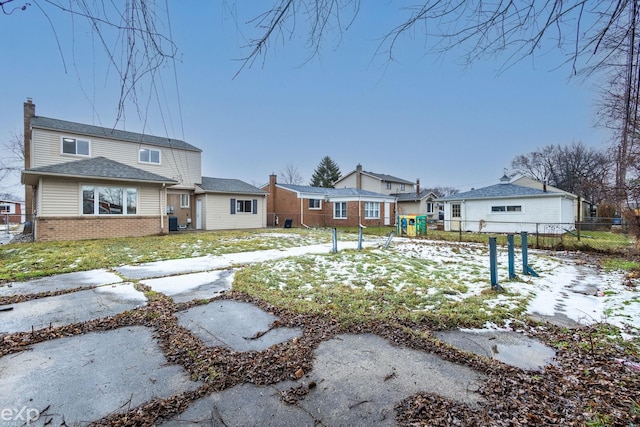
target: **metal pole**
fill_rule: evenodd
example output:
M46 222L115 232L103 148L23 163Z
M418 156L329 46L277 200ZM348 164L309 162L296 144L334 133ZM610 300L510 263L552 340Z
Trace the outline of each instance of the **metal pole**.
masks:
M528 275L528 251L527 232L523 231L522 233L521 231L522 253L522 263L523 269L522 271L524 275Z
M361 226L359 226L358 237L358 244L357 248L358 250L362 250L363 229L363 227Z
M508 263L509 279L513 279L516 278L514 263L514 252L515 254L514 245L514 235L510 233L507 237L508 243Z
M332 230L332 251L333 253L337 253L337 230L338 229L334 228Z
M490 269L491 285L492 289L498 287L497 263L497 254L496 237L489 237L490 261Z

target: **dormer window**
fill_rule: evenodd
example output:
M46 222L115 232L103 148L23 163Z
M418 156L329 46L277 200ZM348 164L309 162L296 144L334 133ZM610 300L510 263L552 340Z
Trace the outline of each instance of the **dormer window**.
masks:
M69 137L62 137L62 153L65 154L83 156L90 156L90 142L87 140L78 139Z
M160 150L145 148L141 148L139 151L139 162L142 163L160 164Z

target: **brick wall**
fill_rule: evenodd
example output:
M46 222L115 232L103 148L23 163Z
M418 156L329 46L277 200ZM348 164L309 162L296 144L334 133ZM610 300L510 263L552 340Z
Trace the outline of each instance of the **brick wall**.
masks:
M107 217L54 217L36 218L34 232L35 241L81 240L123 237L137 237L155 235L168 234L168 218L164 217L164 226L161 230L160 218L155 216Z

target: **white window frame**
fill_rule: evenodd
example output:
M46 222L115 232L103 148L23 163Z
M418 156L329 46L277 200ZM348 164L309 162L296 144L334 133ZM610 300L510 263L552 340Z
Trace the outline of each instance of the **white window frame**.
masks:
M401 191L405 191L405 184L401 184L400 189Z
M321 210L322 208L322 200L320 199L308 199L308 209L311 210ZM313 204L314 206L311 205Z
M521 213L523 212L522 205L492 205L490 208L490 213L493 214L508 214Z
M347 202L334 202L333 217L335 219L347 219L347 208L348 210Z
M190 206L190 195L188 194L180 194L180 207L183 208L189 208Z
M73 156L90 157L91 153L91 141L87 139L84 139L72 137L62 136L60 141L60 151L61 155ZM87 153L78 153L78 143L86 143L87 147ZM65 152L65 142L69 143L73 141L74 147L74 152Z
M161 150L158 149L145 147L141 147L138 152L138 161L139 163L155 165L161 165L162 163L161 154ZM152 153L153 153L155 152L157 153L158 161L156 162L152 161ZM148 159L150 160L143 160L142 157L143 152L149 153L148 154Z
M426 211L429 215L430 214L434 213L434 204L435 203L427 201L429 202L426 202Z
M380 217L380 202L364 202L364 209L365 219L379 219Z
M391 190L392 188L392 183L388 181L386 183L386 188L387 190Z
M133 216L138 215L139 209L139 189L134 187L123 187L96 185L87 185L81 185L81 201L80 211L81 215L92 216ZM100 192L120 192L120 197L122 204L119 211L111 210L109 202L105 201L100 201ZM92 206L87 205L85 201L85 192L93 192L92 198L90 199ZM135 198L133 206L129 207L129 199L132 194ZM92 212L84 212L87 207L92 207ZM95 203L95 199L100 202Z
M236 213L239 214L253 214L253 203L252 199L236 199ZM245 210L245 209L248 205L249 209L250 210Z

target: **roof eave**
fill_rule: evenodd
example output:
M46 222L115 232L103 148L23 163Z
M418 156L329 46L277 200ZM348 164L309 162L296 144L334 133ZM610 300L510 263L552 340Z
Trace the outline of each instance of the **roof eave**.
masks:
M123 182L137 182L155 184L163 184L167 185L172 184L178 184L178 181L168 179L166 180L151 180L128 178L109 177L88 175L83 175L65 174L49 172L43 172L23 170L21 177L21 183L27 185L37 185L37 181L42 177L46 177L70 179L88 179Z

